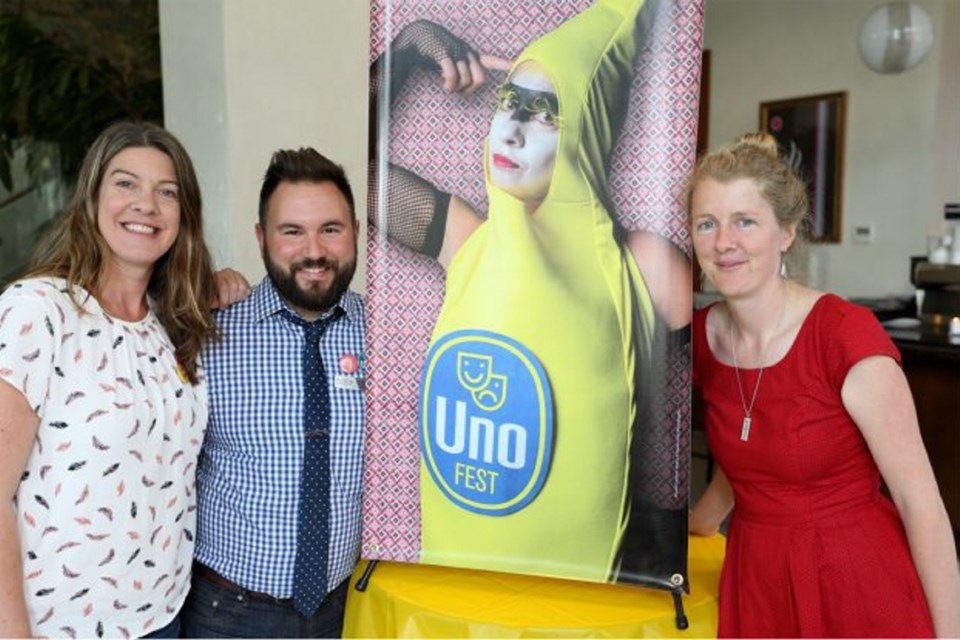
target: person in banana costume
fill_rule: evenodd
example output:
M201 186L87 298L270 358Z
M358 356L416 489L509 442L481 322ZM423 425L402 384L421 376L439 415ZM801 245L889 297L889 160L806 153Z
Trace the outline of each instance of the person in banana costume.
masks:
M506 82L498 90L483 163L490 208L484 219L459 197L443 194L411 172L389 165L385 222L389 237L436 258L446 270L446 293L424 368L421 389L421 562L600 581L623 580L625 537L638 517L630 487L631 448L642 421L650 375L651 353L657 331L686 327L692 310L689 260L663 237L642 231L624 232L614 220L608 190L608 163L625 116L636 57L654 10L650 0L601 0L528 46L513 63L477 53L440 26L422 20L411 24L392 42L391 93L397 93L411 67L433 63L442 71L446 90L472 92L495 69L510 69ZM376 99L382 91L381 58L371 74ZM678 535L685 539L685 518L672 513L665 519L683 523ZM377 172L372 171L371 194L377 194Z

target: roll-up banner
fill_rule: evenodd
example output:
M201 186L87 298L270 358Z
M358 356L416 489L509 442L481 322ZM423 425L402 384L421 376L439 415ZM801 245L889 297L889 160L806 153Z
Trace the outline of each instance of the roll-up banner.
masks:
M371 158L367 293L367 422L362 553L363 557L605 582L626 582L666 589L685 589L689 455L689 310L676 303L689 300L689 239L681 203L683 179L694 163L703 20L702 0L373 0L371 27Z

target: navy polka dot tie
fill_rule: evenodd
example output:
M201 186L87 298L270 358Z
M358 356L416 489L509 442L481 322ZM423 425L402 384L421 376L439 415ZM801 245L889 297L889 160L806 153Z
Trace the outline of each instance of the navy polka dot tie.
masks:
M329 516L330 479L329 472L330 414L328 385L319 347L320 339L333 316L309 323L294 315L293 321L303 327L305 338L303 354L304 398L303 409L304 445L301 479L296 559L295 564L293 597L296 610L306 617L312 616L327 595L327 572L330 531Z

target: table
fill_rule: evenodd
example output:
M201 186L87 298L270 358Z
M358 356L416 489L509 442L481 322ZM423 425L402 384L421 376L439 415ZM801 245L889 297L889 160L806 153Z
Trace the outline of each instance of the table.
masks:
M684 597L684 608L689 621L689 629L680 632L675 625L675 612L670 592L619 585L610 585L414 564L379 562L364 593L352 588L367 566L361 563L351 580L343 634L345 638L411 638L444 637L448 638L587 637L716 637L718 585L726 538L719 535L708 538L691 536L689 542L689 574L692 594Z

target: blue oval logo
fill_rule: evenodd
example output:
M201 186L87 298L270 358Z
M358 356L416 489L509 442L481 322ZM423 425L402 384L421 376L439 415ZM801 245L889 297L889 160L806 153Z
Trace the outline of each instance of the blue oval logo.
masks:
M511 338L490 332L477 330L463 330L448 334L435 343L428 354L421 381L421 452L429 474L446 497L459 506L472 512L498 516L513 513L525 507L539 494L549 470L553 443L553 401L548 379L538 360L526 347Z

